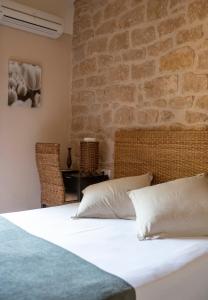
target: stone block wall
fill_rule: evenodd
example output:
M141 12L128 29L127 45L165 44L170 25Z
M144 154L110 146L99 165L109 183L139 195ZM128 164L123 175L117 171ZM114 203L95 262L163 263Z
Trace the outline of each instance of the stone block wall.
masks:
M115 130L122 127L153 127L157 126L174 127L199 127L208 125L208 0L75 0L75 7L73 47L72 134L72 143L74 159L79 157L79 140L86 136L97 137L100 142L101 160L101 166L111 167L113 160L113 147Z

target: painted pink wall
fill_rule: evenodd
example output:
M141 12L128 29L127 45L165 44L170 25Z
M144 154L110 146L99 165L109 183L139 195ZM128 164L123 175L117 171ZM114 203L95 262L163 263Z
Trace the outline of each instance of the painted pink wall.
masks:
M0 212L5 212L22 210L36 208L40 207L40 191L39 180L36 168L35 159L34 146L37 141L56 142L61 143L62 151L61 156L63 167L66 157L66 150L70 134L69 121L69 116L71 116L70 98L71 66L71 35L63 35L59 40L54 40L17 30L10 29L6 27L0 26ZM42 77L42 104L40 108L32 108L7 107L8 62L10 58L33 63L41 65L43 70Z

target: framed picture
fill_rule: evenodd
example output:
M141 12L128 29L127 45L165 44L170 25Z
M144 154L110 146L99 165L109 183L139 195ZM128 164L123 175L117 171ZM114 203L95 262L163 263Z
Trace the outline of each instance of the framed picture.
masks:
M31 108L39 107L41 103L41 75L42 71L40 66L37 65L10 60L8 70L8 106L16 106L33 107Z

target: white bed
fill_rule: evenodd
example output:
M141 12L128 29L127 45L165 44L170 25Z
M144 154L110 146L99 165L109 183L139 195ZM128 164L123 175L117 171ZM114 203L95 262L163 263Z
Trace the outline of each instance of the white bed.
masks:
M13 223L30 233L62 247L76 254L104 270L118 276L126 281L135 288L137 300L208 300L208 239L171 239L147 241L138 241L136 234L136 222L128 220L80 219L72 219L71 216L75 215L78 203L56 207L6 214L2 215Z

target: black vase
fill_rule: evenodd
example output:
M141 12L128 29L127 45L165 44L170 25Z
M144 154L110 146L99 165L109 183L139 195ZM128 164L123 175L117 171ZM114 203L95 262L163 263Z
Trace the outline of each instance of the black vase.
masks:
M71 149L69 146L68 150L67 161L67 167L70 169L72 162L71 153Z

